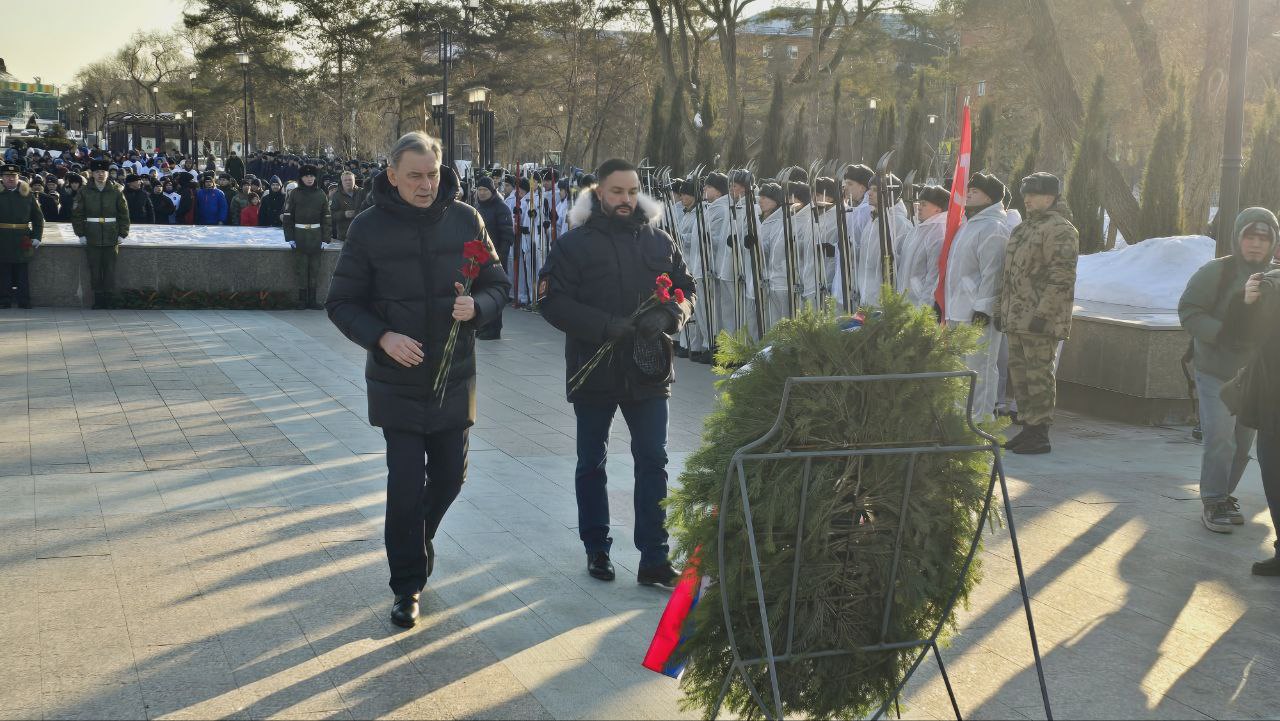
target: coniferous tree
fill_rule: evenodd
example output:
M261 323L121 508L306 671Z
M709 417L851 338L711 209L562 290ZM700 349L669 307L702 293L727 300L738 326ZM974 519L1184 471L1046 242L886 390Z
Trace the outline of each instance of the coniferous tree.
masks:
M1249 158L1241 182L1241 207L1259 206L1274 209L1280 206L1280 112L1276 96L1273 92L1267 98L1262 119L1258 122L1251 142Z
M690 167L694 164L684 157L684 136L687 117L684 104L684 89L678 87L676 92L672 96L662 148L664 156L663 164L675 168Z
M714 121L710 97L710 88L709 83L704 90L700 112L701 126L698 130L697 141L695 152L695 162L703 163L710 167L716 167L716 154L711 131Z
M1067 181L1067 201L1080 236L1080 254L1088 254L1101 250L1103 245L1103 213L1101 203L1100 171L1106 142L1106 123L1104 111L1104 84L1103 77L1100 73L1095 80L1087 106L1085 120Z
M1011 192L1012 198L1010 207L1016 210L1025 217L1026 213L1025 202L1020 191L1021 179L1035 172L1041 145L1041 133L1042 127L1039 123L1033 132L1021 164L1015 172L1007 185Z
M805 115L806 107L803 103L799 109L792 124L792 131L787 143L784 164L803 166L808 164L805 159L808 154L808 140L805 130Z
M664 107L663 103L664 89L662 84L658 83L654 90L654 94L651 104L648 131L645 146L644 155L648 158L650 163L656 165L665 164L666 158L663 149L663 143L665 127L663 111Z
M727 147L726 163L731 167L738 168L744 166L748 160L745 138L745 98L740 104L736 121L734 125L734 129Z
M781 129L784 125L784 115L785 91L781 73L775 73L773 91L760 149L757 158L762 177L772 177L776 175L783 164L781 143L780 139Z
M840 156L840 128L841 114L840 110L841 96L841 85L838 79L834 82L832 112L829 133L826 146L825 157L829 160L839 160Z
M1187 147L1187 121L1185 115L1185 93L1176 75L1171 82L1171 97L1157 130L1144 175L1141 197L1140 225L1142 237L1129 242L1135 242L1148 238L1175 236L1182 233L1181 221L1182 173ZM1263 160L1268 169L1263 172L1271 173L1276 159L1263 142Z
M923 119L922 106L919 100L914 100L911 104L905 127L900 161L895 164L904 177L915 170L919 180L924 179L920 172L923 165L924 147L923 140Z
M989 102L984 104L979 114L978 124L973 128L971 152L971 163L970 168L975 171L988 169L990 162L989 152L996 125L996 117L994 105Z
M869 160L873 163L877 163L883 154L895 148L896 142L896 104L890 103L881 115L877 135L877 145L875 154ZM894 158L891 164L896 166L900 158Z

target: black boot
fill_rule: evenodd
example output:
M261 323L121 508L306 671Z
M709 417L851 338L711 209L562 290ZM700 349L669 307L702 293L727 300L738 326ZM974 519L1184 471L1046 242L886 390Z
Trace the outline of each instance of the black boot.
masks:
M1277 551L1276 556L1265 561L1255 562L1252 566L1252 574L1259 576L1280 576L1280 539L1274 543Z
M674 348L674 353L676 357L681 358L690 358L690 351L686 348L679 344L676 344Z
M1010 449L1013 453L1026 455L1045 454L1052 452L1048 432L1049 428L1048 424L1026 425L1023 432L1019 437L1026 435L1026 439L1020 441Z
M393 624L403 628L411 628L416 625L419 615L419 593L396 595L390 617Z

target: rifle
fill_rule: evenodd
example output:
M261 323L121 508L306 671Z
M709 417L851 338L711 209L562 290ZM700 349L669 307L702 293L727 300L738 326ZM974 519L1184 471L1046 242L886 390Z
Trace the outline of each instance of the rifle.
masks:
M795 245L793 221L790 198L790 179L793 168L789 166L782 171L780 179L783 187L784 201L780 209L783 213L784 239L784 255L787 285L788 315L794 318L797 308L797 300L796 296L799 290L798 286L796 249Z
M515 226L515 241L513 249L513 282L514 294L513 307L521 308L520 295L520 282L521 266L524 261L523 240L525 228L523 222L521 201L526 200L528 192L523 198L520 193L520 181L523 170L517 164L516 171L515 200L513 206L513 222Z
M848 221L843 191L838 193L839 197L836 220L837 236L837 242L839 250L839 263L838 270L841 283L841 303L846 313L852 314L855 310L853 303L853 251L849 236Z
M763 250L760 246L754 184L748 184L746 194L747 233L744 242L750 253L752 288L756 299L755 312L758 333L756 338L763 338L767 328L766 312L768 300L764 289L763 274Z
M917 189L913 182L916 172L913 168L905 177L902 181L902 197L907 213L908 218L914 226L916 224L915 211L915 205L917 194Z
M895 204L891 193L899 187L894 185L887 179L889 163L895 150L891 149L883 155L877 164L876 176L878 225L880 236L882 267L882 285L887 284L892 288L896 286L894 280L894 268L892 226L887 213Z
M741 257L740 240L737 236L738 221L737 220L736 203L730 192L729 204L730 224L729 244L731 269L731 279L734 295L735 328L741 328L745 323L745 312L743 292L741 285ZM730 191L733 189L734 171L729 171Z
M714 256L710 237L706 225L702 196L705 185L702 172L706 167L701 165L694 169L692 176L696 180L695 209L696 230L703 281L702 293L706 299L699 299L704 308L708 326L706 330L708 348L714 344L716 323L716 306L714 300L714 273L713 264Z
M824 298L827 294L825 286L825 265L823 261L824 255L821 249L821 239L820 216L818 205L818 193L815 180L822 165L816 160L810 163L808 171L808 183L810 191L810 211L812 258L815 286L815 308L823 308Z

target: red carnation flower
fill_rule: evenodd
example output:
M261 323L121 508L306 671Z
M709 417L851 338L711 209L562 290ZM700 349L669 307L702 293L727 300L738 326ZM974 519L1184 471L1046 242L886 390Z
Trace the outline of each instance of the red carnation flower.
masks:
M465 279L472 280L478 278L480 271L480 266L473 263L468 263L460 270Z
M655 295L660 302L665 303L671 300L671 293L664 287L660 287L655 290Z
M672 287L673 283L668 274L660 274L656 279L656 285L660 288L669 289Z
M677 287L674 291L674 297L677 303L684 303L686 297L683 290Z

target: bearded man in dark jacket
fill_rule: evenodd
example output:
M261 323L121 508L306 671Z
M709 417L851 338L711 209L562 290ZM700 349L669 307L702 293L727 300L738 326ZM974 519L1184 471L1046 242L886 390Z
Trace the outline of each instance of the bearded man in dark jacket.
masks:
M469 429L476 420L475 331L499 316L511 286L487 237L483 221L474 209L453 199L459 182L451 169L440 167L440 142L418 131L402 136L389 154L390 168L373 183L374 206L353 219L325 302L329 318L348 338L368 351L365 374L371 425L382 428L387 444L388 481L385 538L394 601L390 621L405 628L417 624L419 596L435 564L432 540L450 504L457 497L465 477ZM464 244L479 239L490 255L480 266L467 295L463 295ZM432 389L454 321L462 323L441 395Z
M635 468L635 544L641 554L637 583L672 587L678 575L670 563L662 500L666 497L668 402L674 377L672 334L678 334L693 311L695 286L675 241L652 223L662 217L658 205L642 195L636 166L624 160L606 160L598 172L599 183L593 191L582 193L569 214L573 229L556 241L538 279L542 315L555 327L565 332L568 396L577 417L577 461L575 481L580 537L586 549L588 574L600 580L611 581L616 573L610 560L609 510L605 467L610 426L619 407L629 427ZM609 342L614 350L578 383L573 378ZM637 316L637 308L657 294L657 302ZM655 291L663 275L664 291Z
M496 192L491 177L480 177L477 181L474 193L473 205L480 212L491 240L500 259L505 259L514 241L513 211ZM501 315L476 336L482 340L495 340L500 338L502 323Z

